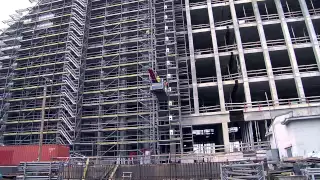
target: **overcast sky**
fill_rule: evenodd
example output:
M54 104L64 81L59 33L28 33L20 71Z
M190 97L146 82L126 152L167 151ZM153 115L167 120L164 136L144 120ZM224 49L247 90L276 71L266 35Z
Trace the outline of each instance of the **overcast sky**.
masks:
M15 10L22 9L30 6L30 4L29 0L0 0L1 1L0 10L0 28L2 28L7 27L1 22L4 20L11 18L8 16L15 13Z

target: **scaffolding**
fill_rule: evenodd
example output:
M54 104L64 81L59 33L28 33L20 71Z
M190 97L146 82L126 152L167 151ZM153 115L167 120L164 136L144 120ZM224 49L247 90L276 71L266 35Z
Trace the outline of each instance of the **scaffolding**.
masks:
M216 0L211 1L201 0L153 0L41 0L33 7L20 10L6 22L10 27L1 31L0 39L0 143L7 145L38 144L41 132L42 112L45 112L44 144L69 144L72 153L83 156L111 157L116 162L161 155L157 162L179 161L177 154L250 151L270 147L261 142L267 141L264 135L267 131L274 114L289 108L293 111L303 111L305 115L315 115L320 100L319 87L319 48L320 4L312 0L285 1L273 0L267 3L262 1ZM150 80L149 69L159 76L156 84ZM157 85L164 98L158 98L153 88ZM42 105L44 98L46 103Z
M160 0L155 2L143 0L114 0L110 1L98 0L38 0L35 6L17 11L18 15L11 15L12 20L6 21L10 27L3 31L0 37L1 41L0 68L1 77L0 86L1 95L0 142L7 145L39 144L42 116L44 111L44 117L43 144L59 144L70 145L72 152L88 156L110 156L119 157L155 154L183 153L183 143L192 143L192 130L187 126L184 131L189 131L182 138L182 131L181 120L183 116L192 112L190 93L188 46L184 32L186 28L183 5L183 1ZM148 69L154 69L168 84L168 99L160 100L150 92L151 83L149 78ZM41 104L45 98L45 105Z
M255 1L225 0L152 0L29 0L37 4L33 7L20 10L6 22L10 27L1 31L0 38L0 144L10 145L33 144L39 143L42 117L44 111L44 144L60 144L69 145L74 154L86 156L113 157L118 162L128 159L157 155L163 155L168 162L167 156L176 157L180 154L193 153L202 148L207 152L226 152L240 150L235 143L250 144L241 150L252 150L255 144L268 140L264 137L274 113L289 109L303 115L317 115L320 98L319 83L320 52L319 48L320 4L313 0L304 0L292 1L287 0ZM159 76L156 84L150 80L149 71ZM153 84L164 96L160 99L154 91ZM237 128L237 132L229 132L233 129Z
M176 47L176 52L177 54L176 59L178 67L177 71L178 75L178 86L180 106L180 113L179 111L180 121L182 121L187 116L194 113L193 105L191 101L191 94L190 87L192 83L191 80L190 64L189 59L190 61L188 49L189 47L186 34L183 32L187 31L187 25L186 21L184 5L184 1L175 1L174 8L175 25ZM193 134L193 130L192 126L183 126L179 125L181 126L180 131L182 138L180 146L182 146L181 153L186 153L193 152L193 141L194 143L192 132Z
M10 26L9 28L1 30L0 43L0 73L1 77L0 90L1 97L0 95L0 144L4 144L4 135L7 124L8 115L7 110L8 112L10 106L9 101L11 97L11 93L10 90L13 85L14 70L17 65L15 61L17 57L18 50L20 47L20 42L22 38L21 35L21 29L22 23L15 21L20 19L22 14L25 11L17 11L17 14L9 16L13 19L11 19L3 22Z
M81 88L83 88L83 84L82 80L84 65L83 60L86 47L84 44L86 23L87 4L86 0L49 0L45 1L40 1L33 7L27 9L28 13L14 23L19 25L15 30L20 33L10 37L19 39L17 47L18 47L11 65L13 67L11 75L13 76L11 82L5 84L10 87L10 99L7 100L9 107L7 111L1 111L7 113L6 124L6 130L4 134L4 140L5 144L34 144L39 143L39 139L41 118L41 113L44 108L45 116L44 143L49 144L73 144L76 135L75 126L80 116L79 102L82 98ZM3 38L9 33L5 32L0 36ZM46 103L43 108L42 101L45 97ZM47 86L47 95L44 96L45 86ZM10 26L9 30L14 26Z
M119 157L128 156L143 155L147 152L155 152L156 144L154 116L156 102L150 92L150 83L147 70L153 67L155 62L153 48L154 37L153 34L153 5L150 1L140 0L117 0L107 1L99 0L92 2L86 64L84 82L83 105L81 129L81 136L79 142L75 143L77 148L81 154L92 156L114 156Z
M156 66L155 68L159 76L164 79L168 84L168 91L167 93L168 97L167 101L161 102L159 99L158 106L157 120L158 134L158 151L161 153L166 153L175 154L183 152L182 140L181 113L180 88L179 87L179 73L178 69L179 63L178 59L176 29L176 21L175 16L174 1L169 0L160 1L155 1L155 23L156 49Z

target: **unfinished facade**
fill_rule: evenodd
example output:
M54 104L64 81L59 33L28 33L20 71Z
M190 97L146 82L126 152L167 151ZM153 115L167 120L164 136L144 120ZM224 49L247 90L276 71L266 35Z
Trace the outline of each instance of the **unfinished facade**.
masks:
M1 34L0 74L1 112L1 143L8 145L39 143L40 127L43 110L45 115L44 144L69 144L73 152L88 156L125 156L142 155L148 152L155 155L166 154L232 152L253 148L263 148L268 146L265 136L271 119L283 113L292 112L292 116L304 116L319 115L319 88L320 48L319 44L320 10L320 1L311 0L162 0L41 0L36 6L20 11L9 21L10 27ZM150 90L151 84L148 72L150 68L169 84L165 99L159 99Z

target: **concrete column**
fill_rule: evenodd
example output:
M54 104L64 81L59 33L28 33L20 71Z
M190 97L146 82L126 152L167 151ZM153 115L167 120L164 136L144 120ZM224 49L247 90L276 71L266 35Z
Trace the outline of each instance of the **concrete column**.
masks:
M208 11L210 26L212 42L213 46L214 54L214 59L215 63L217 80L218 86L219 99L220 103L221 111L226 111L225 105L225 101L223 87L222 79L220 62L219 57L218 46L217 42L216 31L215 27L213 14L212 9L212 4L211 0L207 0Z
M245 143L249 144L250 142L249 129L249 125L248 125L246 126L245 127Z
M305 21L307 29L312 45L314 53L318 67L319 71L320 69L320 50L319 43L317 37L317 35L314 28L310 15L307 5L305 1L306 0L299 0L300 5L302 12L304 16Z
M297 92L299 98L305 98L305 95L301 78L297 62L294 50L291 39L287 23L285 20L284 12L280 0L275 0L276 7L281 21L281 25L287 48L293 73L296 86Z
M193 100L194 98L194 108L195 114L199 114L199 108L198 89L197 85L196 68L195 62L194 47L193 40L192 27L190 9L189 0L185 0L186 17L187 21L188 40L189 42L190 61L192 78Z
M239 55L239 61L241 68L241 70L243 81L244 90L246 102L248 107L251 107L251 96L248 79L245 60L243 49L242 42L240 34L239 26L235 8L234 1L235 0L229 0L230 6L230 11L232 16L234 31L237 44L238 51Z
M254 143L254 137L253 132L252 121L249 121L248 125L249 127L248 131L249 129L249 137L250 145L253 149Z
M260 39L262 48L263 50L264 60L268 76L269 81L269 85L272 99L273 100L273 104L278 105L278 96L275 82L273 72L272 66L269 53L264 30L262 23L258 6L257 1L258 0L253 0L252 3L253 8L255 16L257 22L257 26Z
M222 125L223 139L225 150L225 152L229 152L230 150L229 144L230 144L229 136L228 123L229 122L223 122Z

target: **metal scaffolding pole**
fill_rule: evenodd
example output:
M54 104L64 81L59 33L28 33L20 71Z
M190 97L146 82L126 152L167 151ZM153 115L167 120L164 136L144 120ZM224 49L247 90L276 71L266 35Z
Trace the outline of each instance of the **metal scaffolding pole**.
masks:
M42 107L41 114L41 120L39 140L38 158L38 161L41 161L42 154L43 138L44 125L45 115L46 98L47 96L47 83L44 84L43 93Z

